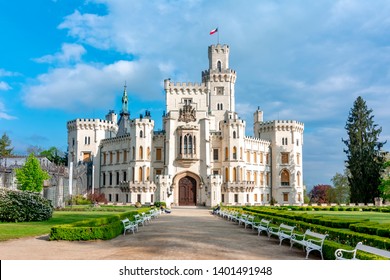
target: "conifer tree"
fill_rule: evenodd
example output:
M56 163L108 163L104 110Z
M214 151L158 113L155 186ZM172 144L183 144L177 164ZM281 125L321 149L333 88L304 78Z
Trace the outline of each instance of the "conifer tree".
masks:
M12 155L13 149L13 147L11 147L11 141L5 132L0 139L0 157L4 157Z
M347 147L344 151L347 155L346 166L349 171L348 179L350 187L350 201L354 203L374 203L374 198L380 196L379 186L381 182L381 174L383 169L384 157L381 150L385 142L379 142L379 135L383 129L373 121L372 109L368 109L365 101L359 96L355 101L353 107L350 112L345 128L347 132L348 138L342 140Z

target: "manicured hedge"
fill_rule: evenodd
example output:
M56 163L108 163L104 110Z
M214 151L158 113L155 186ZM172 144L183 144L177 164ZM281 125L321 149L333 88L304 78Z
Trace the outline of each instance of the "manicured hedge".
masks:
M263 218L271 220L274 225L277 225L281 223L287 224L292 226L296 226L296 231L302 233L308 229L320 233L329 235L325 241L323 250L325 259L335 259L334 253L338 248L343 248L351 251L358 242L362 242L366 245L383 249L390 249L390 238L386 238L379 236L356 232L343 228L336 228L332 226L335 225L339 226L343 223L348 226L363 221L361 220L350 220L346 221L336 220L331 220L318 215L318 216L313 217L313 215L299 214L267 208L257 208L245 207L241 210L254 214L259 219ZM357 256L362 259L383 259L381 258L370 254L360 253Z
M140 213L137 211L131 211L122 213L108 217L101 218L91 219L70 224L66 225L56 226L52 227L50 234L50 240L67 240L71 241L80 240L93 240L97 239L106 240L114 238L123 233L123 225L121 220L127 218L131 219L134 215Z
M0 222L18 222L41 221L47 220L51 218L53 213L53 208L50 203L50 201L41 196L39 193L27 191L12 190L3 188L0 188Z

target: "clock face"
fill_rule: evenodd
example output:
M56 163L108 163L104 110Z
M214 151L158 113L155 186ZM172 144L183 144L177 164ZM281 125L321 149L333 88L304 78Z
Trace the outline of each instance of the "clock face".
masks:
M224 93L224 88L222 87L218 87L217 86L216 91L218 95L223 95Z

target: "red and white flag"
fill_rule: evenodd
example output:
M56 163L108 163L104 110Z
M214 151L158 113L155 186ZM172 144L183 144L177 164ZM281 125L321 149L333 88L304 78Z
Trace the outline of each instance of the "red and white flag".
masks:
M218 32L218 28L216 28L210 31L210 35L212 35L217 32Z

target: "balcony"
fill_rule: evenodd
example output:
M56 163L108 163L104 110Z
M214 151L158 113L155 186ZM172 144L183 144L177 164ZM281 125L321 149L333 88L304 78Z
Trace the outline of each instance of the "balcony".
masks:
M181 166L185 168L187 168L189 167L196 162L200 160L196 154L179 154L176 159L177 163Z

